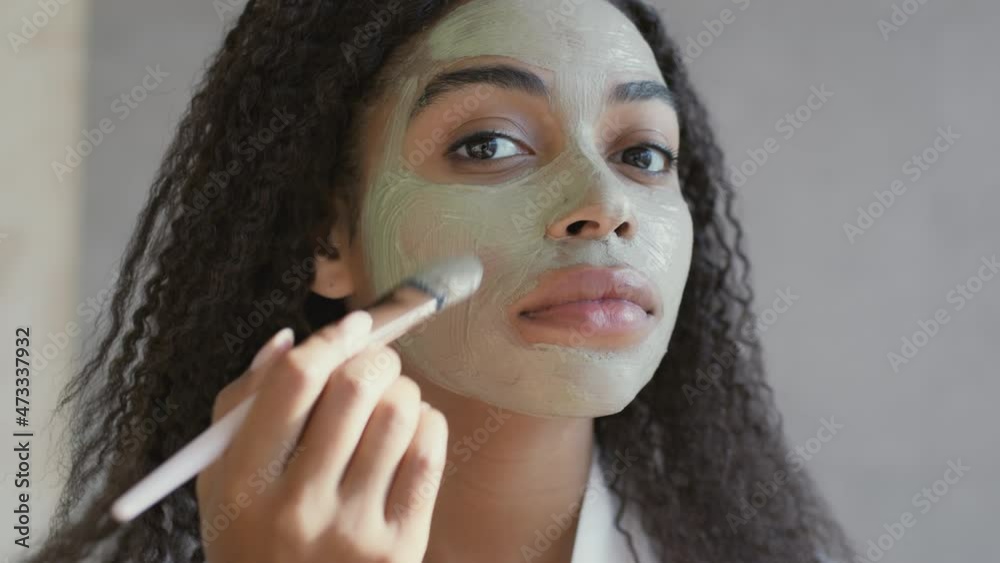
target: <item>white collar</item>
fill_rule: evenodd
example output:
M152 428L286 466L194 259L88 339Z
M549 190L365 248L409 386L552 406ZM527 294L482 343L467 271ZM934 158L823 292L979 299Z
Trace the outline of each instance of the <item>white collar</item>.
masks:
M571 563L629 563L633 561L627 538L616 528L615 523L619 502L617 497L608 487L599 460L599 451L595 444L588 479L579 516ZM652 563L656 562L648 537L642 529L637 508L634 503L630 503L622 519L622 527L631 534L641 563Z

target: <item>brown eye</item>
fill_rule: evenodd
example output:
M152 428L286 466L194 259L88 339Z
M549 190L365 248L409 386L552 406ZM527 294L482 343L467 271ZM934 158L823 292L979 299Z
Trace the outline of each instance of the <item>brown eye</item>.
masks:
M621 156L622 162L650 173L664 173L668 171L674 160L673 155L668 151L659 147L649 146L636 146L622 151Z
M518 144L513 140L504 135L492 132L479 132L456 142L449 148L448 153L461 160L499 160L525 153L519 149Z
M464 148L464 155L476 159L489 159L496 155L498 143L496 138L479 142L467 144L460 148L458 152L461 154Z

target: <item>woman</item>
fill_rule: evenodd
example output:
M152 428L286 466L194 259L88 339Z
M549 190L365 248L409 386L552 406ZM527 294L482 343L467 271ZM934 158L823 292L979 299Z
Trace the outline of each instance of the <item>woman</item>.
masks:
M680 59L654 11L639 1L474 0L472 1L249 3L209 69L161 169L123 264L105 335L94 357L69 384L59 405L75 406L73 466L52 536L31 561L79 561L92 552L107 561L317 562L322 561L608 561L847 561L851 548L784 440L753 332L748 269L719 150ZM435 257L476 253L486 266L483 287L471 298L398 341L341 363L350 341L366 331L364 315L330 326ZM185 487L119 531L106 515L110 502L254 390L261 398L225 456ZM135 433L161 404L177 406L151 433ZM361 377L377 382L377 392L356 392Z

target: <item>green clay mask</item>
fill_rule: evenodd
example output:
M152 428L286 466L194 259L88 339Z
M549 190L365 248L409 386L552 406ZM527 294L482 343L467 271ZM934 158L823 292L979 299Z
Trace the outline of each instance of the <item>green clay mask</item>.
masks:
M479 256L486 268L482 286L472 298L441 313L420 330L397 341L404 366L446 389L518 412L542 416L600 416L618 412L628 404L652 376L667 349L689 269L692 244L692 222L674 173L669 185L643 186L616 174L598 148L596 126L607 107L606 94L610 85L629 73L663 81L649 46L626 17L604 1L579 3L565 16L557 0L474 0L454 10L434 26L401 66L405 74L391 79L397 97L387 127L383 156L372 171L360 217L365 259L376 294L383 292L433 259L469 253ZM487 185L430 182L408 166L404 148L408 116L426 80L457 60L484 55L508 57L552 72L551 101L566 139L562 152L538 168L509 181ZM605 350L587 345L587 326L579 326L580 338L568 344L530 343L523 339L509 316L510 305L532 290L545 271L582 264L631 267L650 279L663 304L649 335L639 343ZM575 211L596 206L615 209L628 219L636 232L629 239L610 235L602 240L557 240L546 236L547 226Z

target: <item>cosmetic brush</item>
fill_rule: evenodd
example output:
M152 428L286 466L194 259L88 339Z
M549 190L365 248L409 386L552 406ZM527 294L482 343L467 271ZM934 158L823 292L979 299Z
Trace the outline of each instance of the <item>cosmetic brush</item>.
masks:
M477 290L482 280L483 270L481 262L472 255L434 262L417 274L407 278L366 308L373 318L373 324L364 346L359 348L359 352L372 346L388 344L413 327L449 306L464 300ZM255 392L117 499L111 507L112 517L120 523L128 522L161 500L214 462L224 451L245 419L256 397Z

